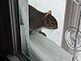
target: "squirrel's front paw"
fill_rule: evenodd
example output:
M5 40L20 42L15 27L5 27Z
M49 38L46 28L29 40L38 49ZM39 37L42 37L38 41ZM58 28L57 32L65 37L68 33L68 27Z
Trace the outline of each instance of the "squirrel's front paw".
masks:
M44 32L40 31L38 32L45 36L47 36Z

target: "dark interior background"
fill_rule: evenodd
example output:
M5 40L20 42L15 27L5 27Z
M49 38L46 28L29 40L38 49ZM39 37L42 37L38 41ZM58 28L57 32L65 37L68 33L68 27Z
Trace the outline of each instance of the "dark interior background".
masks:
M13 50L12 47L12 41L11 28L10 19L9 8L9 4L8 0L0 0L0 55L6 55L11 54Z

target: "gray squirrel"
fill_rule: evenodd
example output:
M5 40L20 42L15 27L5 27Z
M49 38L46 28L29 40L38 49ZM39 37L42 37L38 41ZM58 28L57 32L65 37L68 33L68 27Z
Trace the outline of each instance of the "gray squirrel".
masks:
M38 28L44 27L50 29L57 29L58 28L58 24L56 19L52 16L52 13L50 9L47 13L43 13L39 11L35 8L30 5L28 6L29 8L29 28L33 30L40 29ZM44 34L41 30L39 31L38 32L46 36L45 32ZM31 31L30 32L31 34Z

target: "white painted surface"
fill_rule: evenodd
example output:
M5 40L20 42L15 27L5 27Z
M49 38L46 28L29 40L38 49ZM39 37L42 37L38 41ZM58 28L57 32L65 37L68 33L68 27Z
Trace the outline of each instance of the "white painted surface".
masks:
M60 47L55 44L57 43L55 43L52 41L51 41L46 37L42 35L35 32L34 31L32 35L30 35L30 41L28 41L28 43L30 47L30 51L32 58L33 61L71 61L72 57L70 54L65 51Z
M29 41L29 19L28 12L28 8L27 3L28 5L28 0L19 0L19 8L21 16L19 16L23 18L19 18L23 21L20 21L24 23L24 24L20 26L21 36L21 41L22 39L21 43L22 51L25 55L26 54L27 48L27 41Z
M58 23L58 29L56 30L49 30L44 28L42 31L44 31L47 35L50 40L54 41L57 45L61 46L62 34L63 26L64 18L65 10L66 0L28 0L29 5L30 4L40 11L45 12L49 12L47 11L52 10L52 15L57 19Z

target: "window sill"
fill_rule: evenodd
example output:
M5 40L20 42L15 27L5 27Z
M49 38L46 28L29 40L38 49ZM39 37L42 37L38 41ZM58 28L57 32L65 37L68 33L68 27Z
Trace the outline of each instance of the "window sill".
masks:
M30 41L28 41L30 54L31 56L31 60L36 61L72 61L71 58L72 60L72 55L71 55L60 47L56 45L53 41L49 40L47 37L41 36L43 35L36 33L38 32L33 32L33 35L30 36Z

